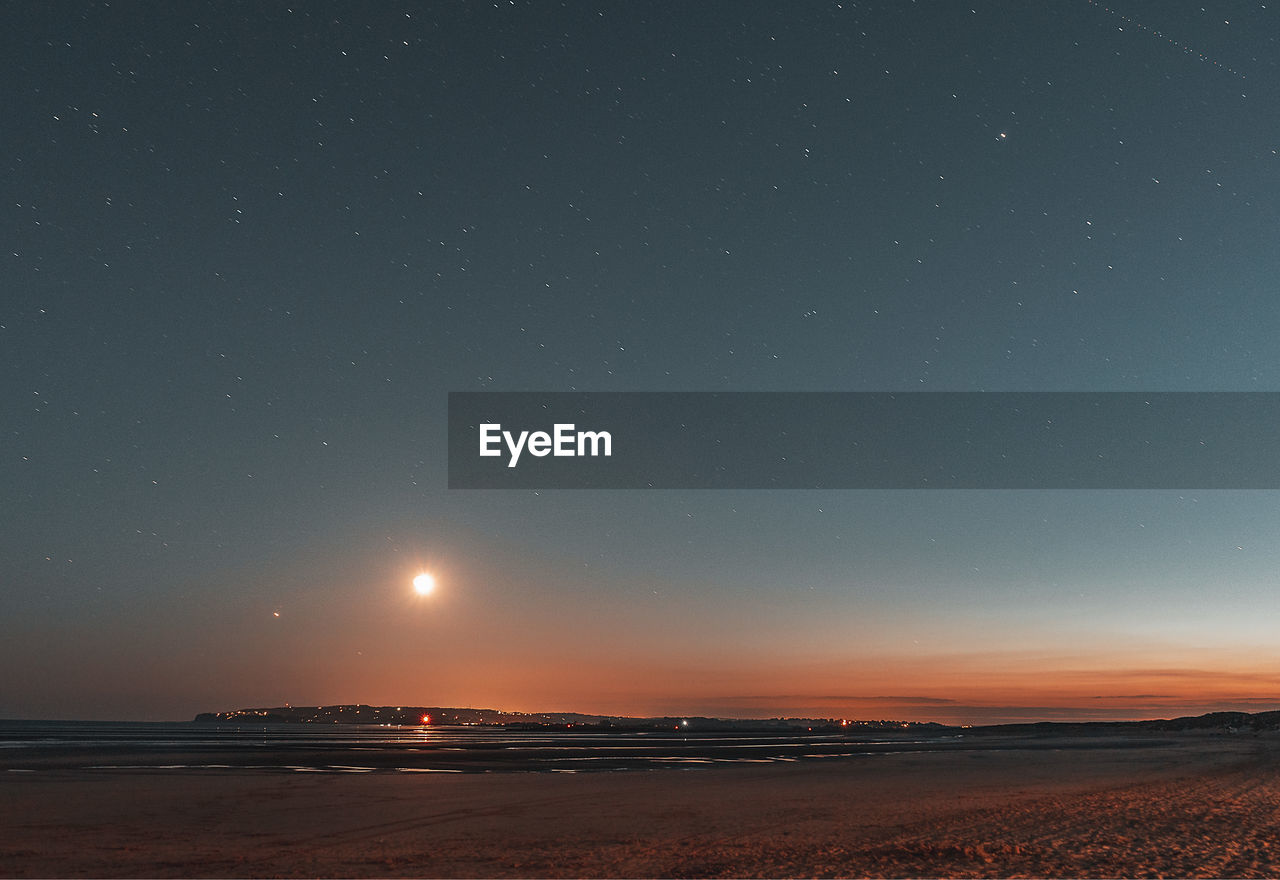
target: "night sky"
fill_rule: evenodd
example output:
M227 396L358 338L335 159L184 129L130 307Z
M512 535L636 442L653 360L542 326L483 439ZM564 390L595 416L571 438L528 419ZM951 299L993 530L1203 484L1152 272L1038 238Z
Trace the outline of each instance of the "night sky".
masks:
M445 451L447 391L1280 391L1280 10L1255 2L769 2L450 2L7 3L0 11L4 257L0 277L0 717L170 719L243 706L364 702L638 714L811 715L977 722L1012 718L1149 717L1280 706L1280 494L1260 491L448 491ZM421 569L436 574L437 592L418 598L409 583Z

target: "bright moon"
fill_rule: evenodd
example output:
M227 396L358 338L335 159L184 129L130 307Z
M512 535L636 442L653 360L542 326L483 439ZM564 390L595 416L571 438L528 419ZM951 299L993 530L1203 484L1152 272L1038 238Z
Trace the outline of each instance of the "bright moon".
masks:
M415 591L420 595L427 595L431 593L435 586L435 581L432 575L425 573L421 573L414 578L412 583Z

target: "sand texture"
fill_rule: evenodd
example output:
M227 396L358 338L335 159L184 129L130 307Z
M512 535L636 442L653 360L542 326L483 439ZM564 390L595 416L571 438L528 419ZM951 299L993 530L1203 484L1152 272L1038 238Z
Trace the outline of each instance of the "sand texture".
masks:
M429 773L310 774L235 770L62 770L0 774L0 872L7 876L158 876L697 877L704 876L1039 877L1280 877L1280 740L1272 736L1186 735L1163 747L984 750L890 754L860 758L617 772L445 774Z

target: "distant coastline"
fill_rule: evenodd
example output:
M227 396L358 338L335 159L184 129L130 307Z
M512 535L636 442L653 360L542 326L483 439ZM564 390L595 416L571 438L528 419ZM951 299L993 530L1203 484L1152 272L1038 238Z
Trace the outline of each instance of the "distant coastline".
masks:
M601 715L565 712L525 713L493 709L428 706L374 706L362 704L249 708L197 714L193 721L205 723L241 722L283 724L372 724L406 726L471 725L531 728L555 728L578 727L600 730L685 729L692 731L725 730L832 732L858 730L877 731L889 729L896 730L937 731L950 730L951 726L930 722L784 717L761 719L716 718L701 716L665 716L643 717Z
M780 717L764 719L744 719L689 716L632 717L559 712L524 713L490 709L428 706L374 706L363 704L251 708L199 713L193 720L198 723L325 724L369 724L403 726L468 725L531 728L580 728L598 730L686 729L691 732L720 730L763 731L846 732L912 731L937 733L960 730L966 733L1083 735L1126 732L1221 731L1226 733L1280 731L1280 710L1257 712L1217 712L1167 719L1131 721L1027 722L974 726L949 725L933 722Z

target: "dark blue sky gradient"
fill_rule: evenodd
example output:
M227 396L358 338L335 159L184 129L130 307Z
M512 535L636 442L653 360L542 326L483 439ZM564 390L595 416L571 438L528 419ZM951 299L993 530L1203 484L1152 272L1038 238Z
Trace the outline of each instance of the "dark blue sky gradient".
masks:
M1277 11L1261 3L1072 3L327 3L11 4L0 13L0 66L10 103L0 140L5 250L0 278L0 479L7 515L0 537L0 668L0 716L169 718L248 704L348 702L496 705L511 709L779 714L802 712L974 720L1035 714L1153 715L1280 700L1275 593L1280 504L1273 493L1075 492L449 492L445 487L445 394L451 390L1242 390L1280 391L1280 129ZM407 579L427 565L442 584L431 604L409 601Z

